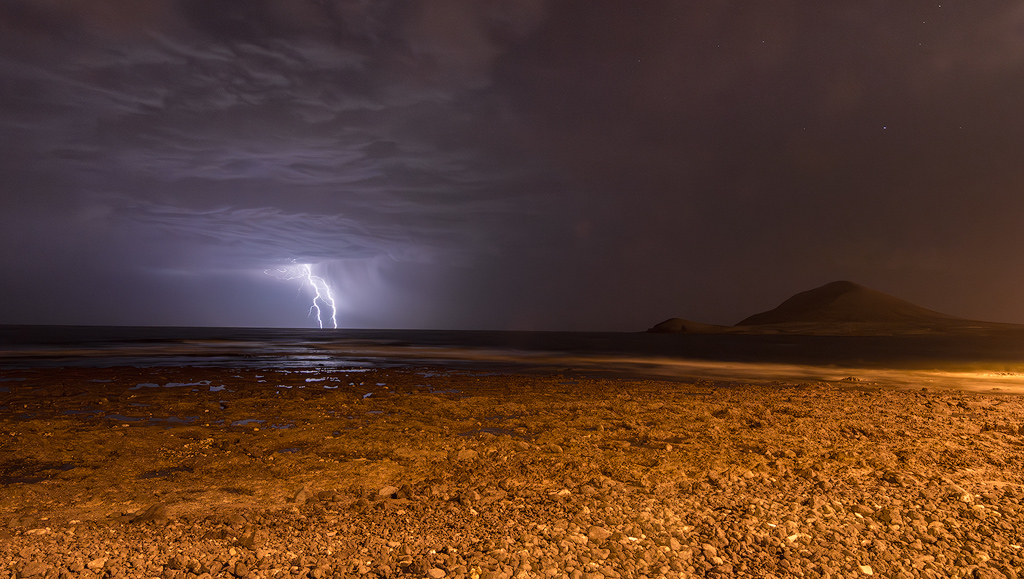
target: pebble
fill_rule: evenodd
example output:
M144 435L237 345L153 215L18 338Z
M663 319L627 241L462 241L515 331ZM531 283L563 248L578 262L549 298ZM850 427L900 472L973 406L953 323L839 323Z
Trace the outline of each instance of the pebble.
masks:
M469 461L477 459L479 455L477 451L470 449L463 449L457 452L457 459L460 461Z
M306 503L310 495L310 492L307 486L304 485L296 490L293 495L289 498L287 502L290 503L302 504Z
M50 566L40 562L28 562L22 569L19 576L26 577L32 577L44 575L50 570Z
M100 557L90 561L86 564L86 568L94 571L102 569L105 565L107 560L108 559Z
M298 470L275 470L272 476L293 477L273 489L283 494L301 479L332 490L314 494L305 486L294 491L293 504L259 500L276 494L221 493L231 506L213 502L188 510L186 493L160 494L167 503L110 501L96 520L82 510L59 516L26 508L2 513L8 528L0 529L0 559L24 577L153 577L207 579L214 577L368 577L399 576L464 579L561 578L575 579L822 576L959 577L1002 579L1024 567L1017 531L1024 527L1016 488L991 482L1012 481L1024 452L1012 435L990 429L977 439L946 432L961 415L914 414L915 395L850 392L841 396L799 388L745 392L728 387L659 407L653 415L642 415L647 400L671 395L661 391L641 395L632 384L629 399L618 396L588 400L583 413L574 400L553 400L535 408L471 409L472 402L442 401L467 421L446 439L426 422L403 452L347 459L343 476L313 478L327 462L311 462ZM510 434L493 435L473 451L455 432L465 432L471 416L504 416L510 432L562 441L561 445L533 446ZM1006 424L1024 423L1024 406L1007 397L1002 410ZM886 405L875 429L848 428L870 418L872 405ZM169 503L177 518L165 525L122 524L166 517ZM751 428L751 417L763 417L769 405L776 419ZM612 445L622 438L644 441L624 452ZM666 440L678 441L677 453L664 453ZM129 517L127 505L151 505ZM51 533L34 533L42 525L52 525ZM275 431L267 444L280 444ZM578 416L565 419L564 407ZM891 424L907 425L901 434Z
M611 537L613 533L609 530L600 526L590 526L587 535L591 541L602 542Z

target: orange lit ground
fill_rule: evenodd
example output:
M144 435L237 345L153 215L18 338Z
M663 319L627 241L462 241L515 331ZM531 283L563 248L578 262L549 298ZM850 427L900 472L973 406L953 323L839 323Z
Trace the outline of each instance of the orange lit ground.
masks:
M549 375L499 375L430 368L384 371L263 372L188 368L6 371L0 392L0 561L0 575L112 577L289 576L608 577L773 576L1010 577L1024 564L1021 552L1024 407L1014 374L950 375L863 371L837 369L706 363L682 381Z

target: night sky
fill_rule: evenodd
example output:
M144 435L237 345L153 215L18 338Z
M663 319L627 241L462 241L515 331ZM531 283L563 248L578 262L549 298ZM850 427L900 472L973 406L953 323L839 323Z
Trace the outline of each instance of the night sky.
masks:
M287 326L310 327L311 286L276 271L306 264L335 289L341 327L640 331L670 316L729 325L803 290L844 278L953 315L1024 324L1024 5L1018 1L659 1L56 0L0 0L0 323Z

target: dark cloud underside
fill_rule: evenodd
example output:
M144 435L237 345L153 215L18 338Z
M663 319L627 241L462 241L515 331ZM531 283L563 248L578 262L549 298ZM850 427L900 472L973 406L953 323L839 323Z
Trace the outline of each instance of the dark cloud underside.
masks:
M295 288L261 274L264 269L292 261L313 263L345 290L350 325L635 330L672 315L730 323L812 285L845 277L953 314L1024 322L1024 303L1015 299L1022 272L1024 114L1016 98L1024 91L1024 10L1012 2L899 3L883 2L629 2L272 0L39 2L13 0L0 4L0 239L3 243L0 322L306 325L305 310L294 298Z

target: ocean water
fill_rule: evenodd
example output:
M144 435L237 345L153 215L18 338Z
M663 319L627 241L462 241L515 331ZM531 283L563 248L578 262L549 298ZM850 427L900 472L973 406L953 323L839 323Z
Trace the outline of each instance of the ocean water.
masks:
M695 341L693 336L671 336L640 333L529 332L429 330L324 330L314 329L55 326L0 326L0 368L60 367L177 366L265 368L310 367L381 368L399 366L453 365L478 369L549 369L575 359L591 359L592 364L639 357L716 359L757 354L734 339L724 343L719 336L704 336Z
M323 367L328 368L383 368L405 366L443 366L489 371L559 371L614 372L638 375L671 376L693 375L695 368L735 369L748 364L752 373L765 364L793 367L936 369L1024 369L1024 336L855 336L658 334L644 333L457 331L433 330L345 330L234 328L50 326L7 326L0 326L0 368L66 367L177 366L257 368Z

